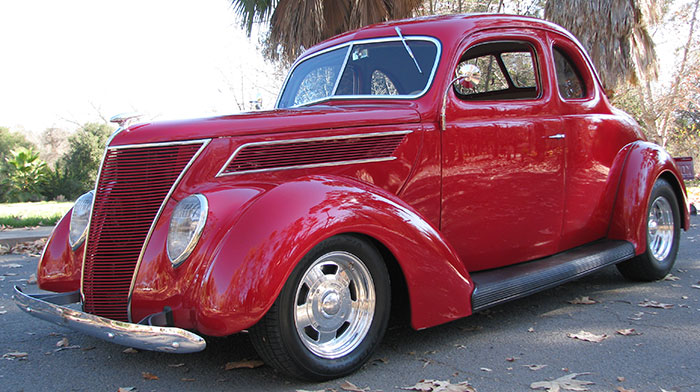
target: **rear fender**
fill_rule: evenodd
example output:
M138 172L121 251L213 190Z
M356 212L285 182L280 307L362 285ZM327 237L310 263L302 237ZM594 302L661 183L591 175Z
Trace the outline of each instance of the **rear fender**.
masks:
M395 196L369 185L348 178L312 176L279 185L260 196L243 212L221 242L201 278L194 294L198 300L195 323L198 330L209 335L227 335L250 327L260 320L274 302L291 272L301 258L317 244L327 238L343 233L358 233L371 237L380 242L394 255L404 275L408 288L413 328L420 329L469 315L471 311L470 299L473 287L462 262L436 229L411 208Z
M609 231L608 238L625 240L631 242L635 247L636 254L642 254L646 249L646 215L650 192L658 178L663 178L669 182L674 189L680 207L681 223L683 229L688 230L690 225L689 218L689 208L684 183L680 180L681 175L672 157L661 147L652 143L641 141L630 143L617 194Z

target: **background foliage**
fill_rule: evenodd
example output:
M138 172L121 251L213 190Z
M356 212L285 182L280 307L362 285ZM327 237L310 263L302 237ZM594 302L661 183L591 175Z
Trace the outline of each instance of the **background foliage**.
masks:
M96 177L107 140L114 130L110 125L98 123L88 123L82 126L69 137L65 138L67 132L55 129L48 129L43 134L41 151L45 151L53 165L49 165L22 134L10 131L6 128L0 128L0 158L2 162L0 169L0 202L16 202L50 200L73 200L94 187Z

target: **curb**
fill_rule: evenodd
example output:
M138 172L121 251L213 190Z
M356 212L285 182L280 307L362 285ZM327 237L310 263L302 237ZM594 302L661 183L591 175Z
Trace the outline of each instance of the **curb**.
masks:
M26 242L35 241L43 238L47 238L53 231L53 227L48 226L36 227L38 228L28 229L21 228L19 229L11 229L0 231L0 245L11 247L19 243Z

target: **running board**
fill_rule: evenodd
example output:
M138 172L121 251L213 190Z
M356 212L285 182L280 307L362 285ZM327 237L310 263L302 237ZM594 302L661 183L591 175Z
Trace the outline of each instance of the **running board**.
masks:
M519 298L566 283L610 265L635 257L634 247L630 242L613 240L601 240L582 246L545 258L496 269L472 273L471 277L475 287L472 297L472 308L474 312L505 302Z

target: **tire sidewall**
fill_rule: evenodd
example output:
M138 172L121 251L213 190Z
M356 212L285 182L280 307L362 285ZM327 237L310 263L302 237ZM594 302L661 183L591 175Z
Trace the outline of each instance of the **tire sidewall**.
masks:
M312 378L321 379L327 379L336 378L353 372L367 361L382 338L387 327L390 310L390 287L389 276L380 254L373 246L352 235L339 235L322 242L309 252L296 266L283 288L278 298L280 335L288 354L300 368ZM350 353L340 358L328 359L320 357L311 352L303 343L296 330L293 310L296 306L296 300L297 288L305 272L318 258L333 251L342 251L350 253L359 258L370 272L374 286L376 300L374 313L371 325L363 341Z
M671 186L664 179L659 179L655 184L650 195L646 211L645 222L645 228L646 248L645 255L649 262L648 267L654 271L656 275L662 278L668 274L673 266L679 248L680 236L680 212L676 196ZM671 249L666 257L661 260L657 259L653 254L650 248L648 229L649 217L649 213L654 202L659 197L664 197L671 207L672 211L674 231Z

